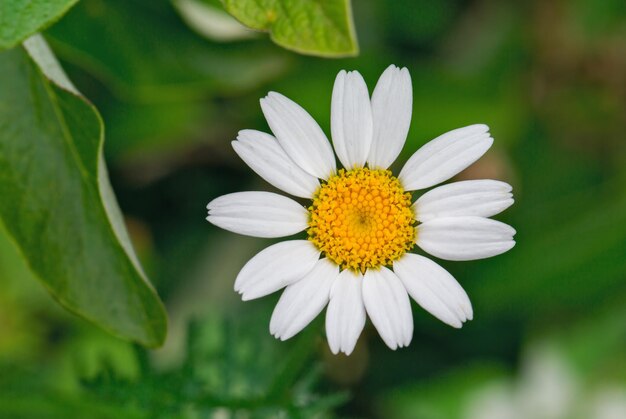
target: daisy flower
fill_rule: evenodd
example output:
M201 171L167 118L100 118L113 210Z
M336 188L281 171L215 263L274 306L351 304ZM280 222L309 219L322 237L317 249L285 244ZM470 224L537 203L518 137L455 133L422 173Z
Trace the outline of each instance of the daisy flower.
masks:
M370 98L366 84L359 73L342 71L336 77L331 100L331 129L334 151L343 168L338 169L332 147L321 128L302 107L279 93L271 92L259 102L273 135L253 130L242 130L232 144L235 151L258 175L280 190L307 201L305 206L293 199L272 192L238 192L218 197L208 204L208 222L237 234L268 238L283 237L306 231L306 238L283 241L267 247L246 263L236 278L235 289L245 301L261 297L285 288L270 320L270 333L281 340L290 339L313 320L326 306L326 335L332 353L352 353L368 315L384 342L392 349L407 346L412 339L413 323L409 295L423 308L442 321L457 328L473 317L472 307L465 291L451 275L434 261L415 253L416 247L437 258L458 261L486 258L505 252L513 247L515 230L504 223L488 218L503 211L513 203L510 185L496 180L475 180L455 182L432 189L413 201L412 192L432 187L451 178L480 158L494 142L486 125L473 125L448 132L427 143L412 155L396 177L388 169L402 150L409 129L412 110L412 89L409 71L392 65L383 72Z

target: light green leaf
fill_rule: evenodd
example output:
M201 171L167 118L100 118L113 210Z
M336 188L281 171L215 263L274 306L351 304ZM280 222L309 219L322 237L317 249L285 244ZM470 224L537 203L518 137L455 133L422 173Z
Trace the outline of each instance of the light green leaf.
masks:
M12 48L29 36L38 31L44 28L59 18L71 7L79 0L2 0L0 3L0 50Z
M250 28L269 32L272 40L277 44L285 48L304 54L332 57L354 56L358 54L358 46L352 18L351 0L222 0L225 9L241 22Z
M59 303L116 335L150 346L161 345L166 333L166 316L161 302L142 270L130 243L119 208L110 186L102 154L103 126L99 113L71 84L41 37L36 36L26 41L23 48L14 49L0 54L0 138L0 219L34 273Z

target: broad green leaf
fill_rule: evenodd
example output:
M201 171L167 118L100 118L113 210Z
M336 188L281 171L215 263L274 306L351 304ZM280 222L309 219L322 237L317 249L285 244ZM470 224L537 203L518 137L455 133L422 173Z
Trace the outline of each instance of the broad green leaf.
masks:
M358 54L358 46L352 16L350 0L222 0L225 9L246 26L257 30L268 31L272 40L277 44L300 53L329 57L337 57L354 56Z
M166 316L160 300L140 267L125 229L120 211L110 186L102 154L103 126L99 113L71 84L41 37L37 36L25 41L25 47L1 53L0 60L0 186L0 219L34 273L58 302L68 309L88 319L114 334L150 346L161 345L166 334Z
M83 0L47 32L46 36L61 58L82 68L105 83L121 98L140 102L195 100L205 98L207 93L237 93L259 85L274 78L285 69L286 57L257 42L220 44L211 42L193 32L183 21L170 2L165 0Z
M12 48L34 33L44 28L55 21L74 5L79 0L2 0L0 3L0 50Z

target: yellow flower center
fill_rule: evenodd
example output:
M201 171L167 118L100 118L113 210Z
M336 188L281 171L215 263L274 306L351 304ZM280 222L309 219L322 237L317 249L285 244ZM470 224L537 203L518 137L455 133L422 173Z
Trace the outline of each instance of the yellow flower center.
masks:
M411 208L411 193L405 193L398 179L387 170L374 170L365 168L346 171L342 169L320 186L309 209L310 217L308 232L308 239L331 260L344 269L359 270L363 272L367 269L390 265L413 247L416 233L414 215Z

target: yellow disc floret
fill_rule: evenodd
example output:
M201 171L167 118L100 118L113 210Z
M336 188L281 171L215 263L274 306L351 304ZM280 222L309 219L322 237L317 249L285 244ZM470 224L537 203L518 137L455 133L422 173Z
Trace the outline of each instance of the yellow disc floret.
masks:
M345 269L359 270L363 272L368 268L373 268L389 265L413 247L415 240L415 221L411 206L411 195L404 191L398 179L393 176L390 171L362 168L346 171L342 169L320 186L309 209L310 215L308 239L331 260Z

